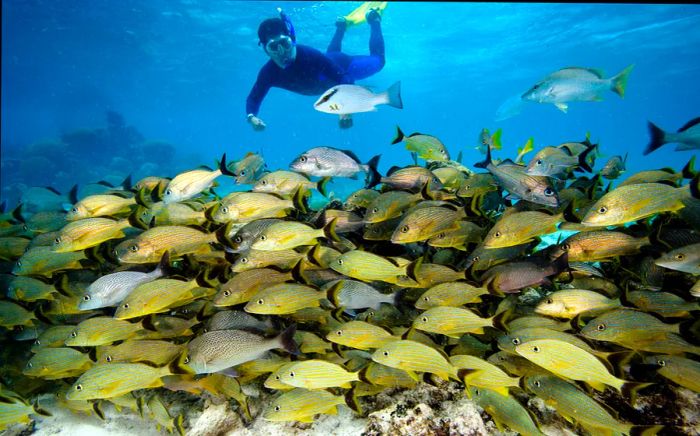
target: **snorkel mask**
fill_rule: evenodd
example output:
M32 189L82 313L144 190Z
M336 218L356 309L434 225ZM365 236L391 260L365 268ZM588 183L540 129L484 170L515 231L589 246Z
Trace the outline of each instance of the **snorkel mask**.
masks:
M281 68L285 68L295 61L296 55L296 43L295 32L292 23L280 8L277 8L281 18L276 18L265 20L260 26L258 30L259 39L260 39L259 45L262 45L265 51L276 64Z

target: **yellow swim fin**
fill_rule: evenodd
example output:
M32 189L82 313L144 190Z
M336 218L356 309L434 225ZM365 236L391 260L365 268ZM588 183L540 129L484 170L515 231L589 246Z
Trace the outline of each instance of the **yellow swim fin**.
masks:
M366 21L365 16L368 10L372 8L377 9L380 14L387 7L388 2L371 1L369 2L365 2L360 6L344 17L348 25L357 25L362 23Z

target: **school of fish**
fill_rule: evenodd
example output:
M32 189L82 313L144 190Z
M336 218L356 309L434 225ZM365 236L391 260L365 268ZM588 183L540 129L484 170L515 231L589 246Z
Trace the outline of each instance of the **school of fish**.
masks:
M335 413L339 405L364 414L363 397L394 388L412 389L419 383L456 383L502 428L526 435L543 434L540 424L527 403L537 396L569 422L591 433L629 434L636 429L656 432L672 422L626 422L595 396L608 390L630 404L658 386L700 392L700 180L693 157L682 170L667 168L638 172L621 181L627 156L614 156L600 166L600 147L588 138L534 149L532 138L510 159L497 160L493 152L504 153L500 134L483 130L478 147L486 158L470 167L451 159L446 146L437 137L416 132L406 136L398 126L393 144L404 143L417 164L378 173L379 154L365 161L349 151L322 146L304 151L286 169L268 170L261 156L251 152L230 163L223 154L216 169L198 168L167 178L156 175L81 197L73 190L70 207L26 212L21 204L0 214L0 254L3 290L0 311L0 429L46 415L55 407L104 417L104 403L134 411L158 427L184 434L188 424L183 414L174 417L161 393L167 390L232 398L246 423L253 419L241 386L255 383L274 395L261 415L266 420L311 422L320 414ZM309 201L326 196L327 182L344 177L364 178L365 186L341 200ZM218 196L216 179L228 177L249 188Z

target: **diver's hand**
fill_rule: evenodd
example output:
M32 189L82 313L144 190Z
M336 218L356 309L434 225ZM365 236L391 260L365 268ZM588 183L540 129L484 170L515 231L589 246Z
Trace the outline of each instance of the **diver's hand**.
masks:
M341 129L345 129L349 128L353 126L353 122L351 114L343 114L339 116L339 125Z
M259 131L261 131L265 129L266 125L262 120L254 115L250 114L247 117L248 122L252 125L254 130Z

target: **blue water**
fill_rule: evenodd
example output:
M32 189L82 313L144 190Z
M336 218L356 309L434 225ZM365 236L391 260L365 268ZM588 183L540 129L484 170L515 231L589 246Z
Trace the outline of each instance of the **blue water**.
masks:
M407 133L417 131L441 137L454 158L461 150L468 167L483 158L475 148L481 128L503 129L504 149L495 157L514 157L517 149L532 135L536 147L583 140L588 131L606 156L629 152L627 175L638 170L669 166L680 169L694 152L672 152L673 144L645 157L640 154L648 142L647 119L672 132L700 113L700 5L654 5L459 3L390 3L382 20L388 62L382 71L360 83L382 90L401 79L404 109L380 106L377 112L354 115L354 128L340 130L335 116L313 110L315 98L273 88L263 103L260 116L269 125L264 132L254 132L245 120L245 99L267 57L257 43L257 26L263 19L276 16L275 7L281 6L294 22L299 42L324 50L333 33L335 17L351 12L360 2L250 2L138 0L45 1L3 0L2 13L2 198L14 205L23 186L50 185L64 192L75 184L120 179L131 173L135 179L149 175L169 176L214 161L225 151L231 160L240 159L247 151L262 152L270 169L286 168L294 157L308 148L324 145L352 149L364 160L381 151L380 172L412 162L403 145L390 146L397 124ZM522 94L541 78L565 66L602 68L607 78L634 64L624 99L609 91L601 102L572 103L566 115L550 104L524 103L519 114L498 121L500 106L510 98ZM174 148L149 154L126 152L114 143L76 152L59 143L60 134L74 130L105 128L105 111L116 111L147 140L167 141ZM342 49L349 54L368 54L369 27L365 24L348 29Z

